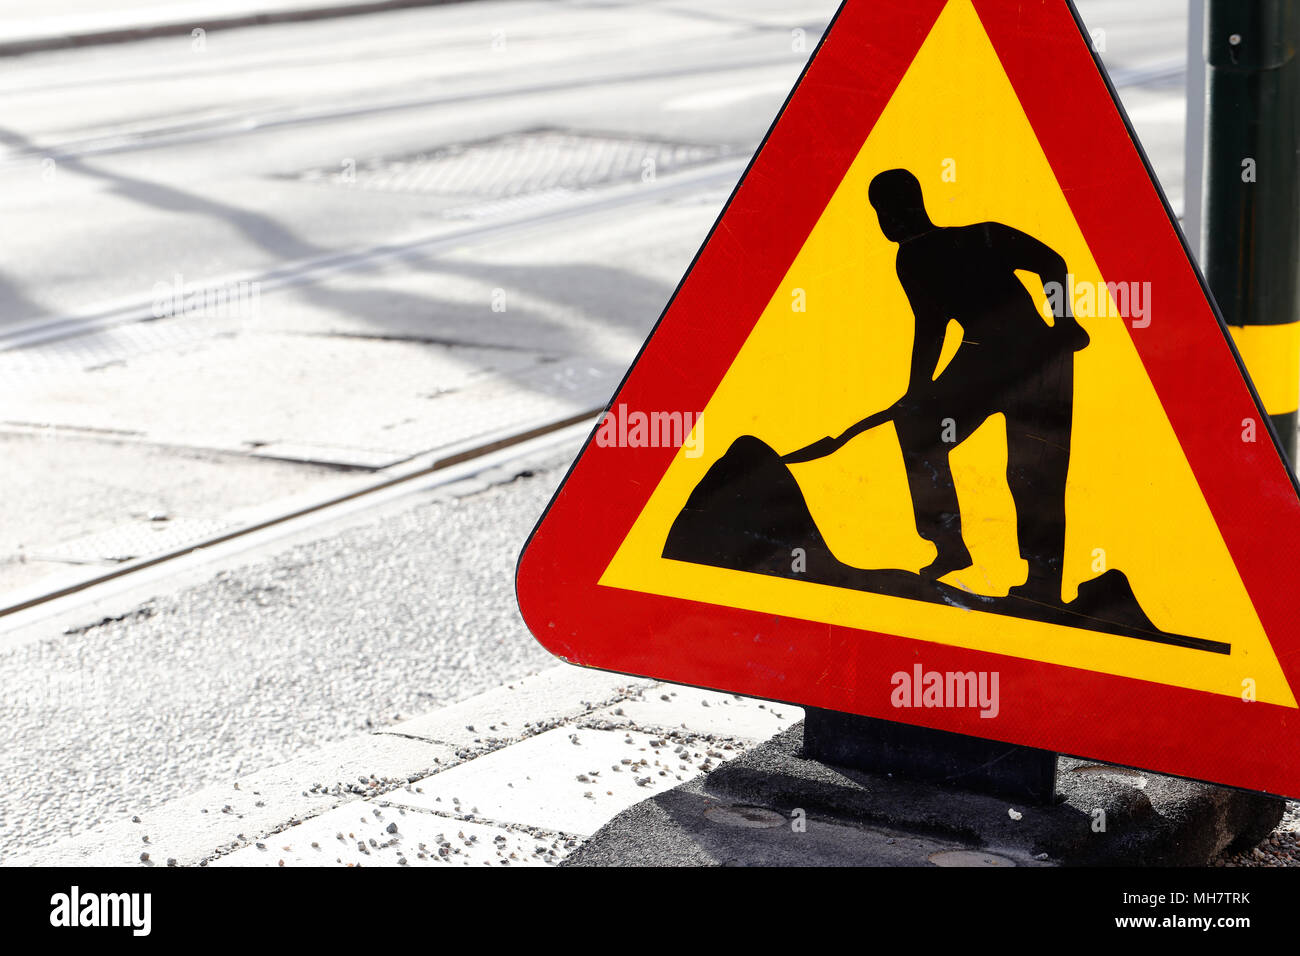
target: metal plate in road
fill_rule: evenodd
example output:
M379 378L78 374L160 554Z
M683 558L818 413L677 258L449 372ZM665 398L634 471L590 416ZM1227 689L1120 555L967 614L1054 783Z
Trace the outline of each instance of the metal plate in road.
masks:
M577 190L654 178L727 157L737 151L724 145L662 142L643 138L548 129L515 133L476 142L440 146L425 153L360 161L346 160L335 166L308 170L297 177L304 181L365 190L434 193L482 201L503 199L556 190Z

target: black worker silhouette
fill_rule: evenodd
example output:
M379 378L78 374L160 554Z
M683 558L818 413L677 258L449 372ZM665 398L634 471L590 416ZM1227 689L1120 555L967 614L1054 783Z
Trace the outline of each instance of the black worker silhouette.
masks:
M869 415L843 432L782 455L753 435L739 436L697 484L669 530L662 554L666 558L1013 616L1223 654L1231 653L1228 643L1166 632L1147 618L1124 572L1114 567L1079 585L1077 596L1066 604L1062 596L1066 524L1065 496L1070 461L1075 354L1089 345L1089 336L1070 311L1066 262L1061 255L1034 237L1000 222L938 227L928 216L919 181L904 168L878 173L867 194L881 233L897 245L896 274L916 320L907 391L892 406ZM819 530L790 466L826 457L863 432L893 422L905 464L917 532L936 546L936 558L918 573L900 569L862 569L845 564L833 554ZM1028 564L1027 580L1003 596L982 595L937 580L972 563L963 536L959 501L949 460L951 452L997 413L1004 416L1007 447L1006 480L1015 505L1019 551ZM1034 273L1047 288L1058 283L1057 312L1048 320L1016 272ZM961 327L961 344L943 369L937 368L951 321Z
M919 181L907 170L893 169L876 175L867 193L885 237L898 244L896 271L916 320L908 389L893 418L907 469L918 533L937 546L937 558L920 573L933 579L969 566L971 560L963 539L958 498L949 461L949 453L996 413L1005 415L1008 486L1015 504L1020 554L1029 563L1029 579L1012 593L1050 602L1060 602L1065 541L1065 493L1069 463L1073 397L1073 357L1090 339L1074 318L1065 293L1054 297L1062 306L1050 327L1016 272L1027 270L1063 292L1069 286L1063 256L1029 235L995 221L954 227L935 226L926 211ZM957 352L936 379L935 373L950 320L958 322L963 336Z

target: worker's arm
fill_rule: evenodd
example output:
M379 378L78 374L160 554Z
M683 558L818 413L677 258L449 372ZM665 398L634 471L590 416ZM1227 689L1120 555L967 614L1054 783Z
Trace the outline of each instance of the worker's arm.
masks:
M1055 301L1060 305L1056 311L1054 328L1073 337L1075 351L1088 345L1089 336L1078 323L1071 307L1067 265L1062 256L1051 248L1033 237L1011 227L993 223L994 240L1002 253L1008 257L1011 269L1031 271L1037 274L1046 290L1055 283L1057 291Z
M899 278L915 318L915 330L907 394L914 399L928 394L942 352L948 317L920 278L909 276L905 261L899 264Z

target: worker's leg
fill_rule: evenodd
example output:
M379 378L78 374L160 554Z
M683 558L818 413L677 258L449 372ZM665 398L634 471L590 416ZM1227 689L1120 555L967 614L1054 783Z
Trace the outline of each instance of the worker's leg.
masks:
M1011 590L1015 595L1058 605L1062 599L1062 582L1066 527L1065 497L1070 457L1073 395L1073 355L1068 353L1053 360L1017 390L1006 412L1008 452L1007 479L1017 512L1017 533L1021 556L1029 563L1027 583Z
M971 558L963 540L959 504L948 456L952 448L971 433L978 423L962 428L944 421L952 417L939 414L930 409L917 409L897 419L895 423L905 464L918 535L936 545L937 554L934 560L920 572L924 577L937 578L952 571L970 566Z

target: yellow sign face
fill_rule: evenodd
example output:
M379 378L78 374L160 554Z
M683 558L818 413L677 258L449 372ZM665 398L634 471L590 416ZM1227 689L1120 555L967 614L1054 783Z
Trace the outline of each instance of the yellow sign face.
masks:
M1139 276L1102 276L973 6L966 0L949 2L731 367L601 578L604 586L792 617L1238 697L1247 678L1260 702L1297 706L1236 568L1130 337L1150 317L1151 289ZM688 500L737 440L752 435L784 455L846 429L916 388L919 306L900 278L900 243L887 237L872 202L872 182L889 169L913 174L934 227L1004 224L1058 253L1069 269L1066 287L1046 290L1040 273L1016 271L1047 330L1057 331L1063 297L1088 340L1073 353L1071 415L1067 421L1068 477L1064 484L1064 539L1054 600L1067 609L1090 583L1118 569L1155 632L1221 644L1219 653L1155 639L1142 640L1096 619L1075 625L1003 611L993 612L800 578L798 549L792 549L789 574L760 573L664 556L666 543ZM921 536L903 425L891 420L865 430L828 454L787 465L825 545L843 567L915 577L942 560L935 535ZM993 410L972 427L959 413L926 426L951 431L948 461L960 508L960 536L970 559L938 576L938 582L971 594L1004 599L1035 572L1019 543L1016 490L1009 478L1008 414ZM978 367L980 335L953 316L934 341L933 381Z

